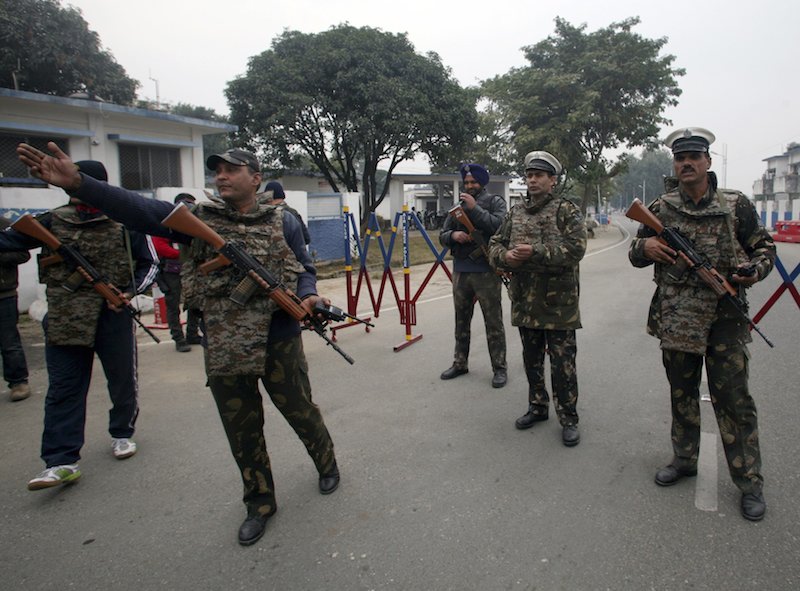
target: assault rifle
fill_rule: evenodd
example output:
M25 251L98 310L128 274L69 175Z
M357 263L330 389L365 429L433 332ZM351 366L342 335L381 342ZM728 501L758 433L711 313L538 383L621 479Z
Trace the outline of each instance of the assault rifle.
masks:
M680 233L677 229L665 227L655 215L642 204L640 200L635 199L625 215L629 218L639 222L653 230L661 241L677 253L678 260L682 262L689 270L697 274L700 279L711 288L719 299L726 300L730 302L752 329L756 331L770 347L774 347L773 343L769 340L747 314L745 304L739 296L736 288L696 251L690 241ZM742 271L742 275L755 272L755 269Z
M20 232L38 240L53 250L55 254L40 260L40 266L44 266L63 261L75 269L70 276L61 286L70 293L75 292L85 281L110 304L114 307L124 310L156 343L160 342L159 338L141 322L139 316L140 312L136 309L119 289L111 283L74 247L63 243L34 217L26 213L10 226Z
M482 232L475 228L464 209L461 200L459 203L449 210L448 214L453 216L457 222L463 225L472 239L478 246L468 255L471 259L476 260L482 256L489 260L489 256L488 243ZM501 277L503 283L508 290L510 283L508 273L497 271L497 275Z
M374 324L343 311L342 309L332 305L325 305L322 301L318 301L314 308L314 312L329 320L333 320L337 322L341 322L348 318L351 321L363 324L374 329Z
M218 256L198 267L202 273L208 273L218 268L231 264L247 275L233 291L229 299L243 306L258 287L262 288L273 301L293 318L313 330L350 364L354 364L354 360L331 340L325 333L327 323L314 314L310 314L302 305L302 300L295 294L286 288L282 281L267 269L239 244L225 241L218 233L189 211L185 204L181 203L161 222L164 226L186 235L203 240L218 252Z

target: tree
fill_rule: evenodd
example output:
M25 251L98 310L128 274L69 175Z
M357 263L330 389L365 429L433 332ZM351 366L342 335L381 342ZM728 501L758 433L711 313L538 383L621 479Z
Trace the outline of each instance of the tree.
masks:
M240 127L240 139L275 164L291 165L304 155L310 158L334 190L362 191L362 226L387 194L392 173L400 162L425 154L435 163L447 158L453 148L463 147L474 135L476 129L475 94L461 88L435 54L418 55L405 34L393 34L369 27L356 28L345 23L318 34L305 34L298 31L286 31L274 40L270 49L250 59L247 73L229 83L225 91L231 110L231 121ZM386 181L380 189L379 165L386 171Z
M514 149L513 136L495 105L489 103L477 112L477 132L473 141L467 147L457 146L448 150L444 148L430 169L434 172L451 172L458 169L459 164L466 162L480 163L493 175L519 175L520 165ZM469 89L476 93L476 102L480 93L476 89Z
M118 104L131 105L139 82L128 77L124 69L116 62L111 53L101 48L98 35L90 30L80 11L72 7L63 8L57 0L3 0L0 4L0 36L3 40L0 46L0 86L33 92L62 96L80 92Z
M633 156L626 155L627 170L614 179L613 188L611 192L613 196L610 200L612 207L627 208L635 197L648 203L664 192L664 178L673 174L671 153L667 149L646 150L640 158Z
M583 207L594 201L592 197L605 182L624 171L624 161L612 162L605 154L618 147L654 146L660 126L671 123L661 115L666 107L676 105L680 91L675 78L684 74L684 70L671 67L675 56L658 54L668 39L647 39L631 31L640 19L630 18L591 33L586 33L586 25L575 27L562 18L555 18L555 34L536 44L523 49L529 65L483 82L484 94L499 111L513 134L518 162L529 150L542 149L553 152L564 165L569 176L582 188Z

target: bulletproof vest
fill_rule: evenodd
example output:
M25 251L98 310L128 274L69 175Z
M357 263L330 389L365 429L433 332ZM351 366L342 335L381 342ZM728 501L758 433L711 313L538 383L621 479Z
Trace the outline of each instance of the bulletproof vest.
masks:
M659 218L665 226L675 228L693 244L695 249L713 266L723 275L727 275L742 262L746 262L748 258L742 247L735 238L738 221L734 215L737 202L741 194L735 191L717 190L707 205L701 209L689 208L678 191L671 192L661 197L662 206L659 212ZM677 277L672 273L668 276L666 267L660 270L664 272L664 282L702 282L695 274L687 273Z
M536 244L550 244L560 242L561 234L565 224L563 216L574 209L573 205L562 198L558 198L551 195L545 202L530 206L522 204L515 206L512 215L513 222L509 245L513 246L519 243ZM542 273L563 273L569 269L561 266L553 267L547 266L533 267L526 265L526 270Z
M750 341L745 324L730 306L721 304L713 291L694 273L688 271L676 272L675 266L655 265L656 282L659 286L658 296L649 326L650 332L661 338L663 349L684 351L703 355L708 345L722 343L744 343ZM661 205L658 216L665 227L675 228L692 243L696 251L702 256L724 277L729 277L738 265L749 260L740 243L735 238L738 222L735 216L736 204L741 194L735 191L719 190L711 194L709 203L697 210L686 203L677 190L660 197ZM716 329L712 335L712 324Z
M537 265L527 261L520 271L512 273L510 288L512 325L551 330L567 330L581 328L579 305L579 265L571 266ZM580 215L580 211L564 198L551 196L543 202L534 205L518 204L511 211L511 230L509 238L509 249L518 243L537 244L559 244L562 239L562 232L567 223L565 215Z
M192 296L203 314L208 345L206 349L206 370L209 375L264 375L267 339L272 315L278 307L263 288L256 288L243 306L230 300L230 295L246 276L231 264L204 275L198 268L201 264L216 257L217 253L207 244L200 240L193 240L188 250L188 257L182 268L182 278L188 278ZM298 277L305 269L295 256L285 239L283 232L283 210L260 202L255 212L241 213L224 203L212 201L199 204L192 212L217 232L226 242L237 243L275 276L281 278L286 288L295 291Z
M43 246L39 259L39 280L46 285L48 308L48 326L47 335L48 343L54 345L70 345L93 346L98 320L102 307L106 305L104 298L85 282L72 294L63 287L76 270L64 261L43 267L41 261L54 254L47 246ZM130 258L125 244L124 227L103 215L82 221L73 205L66 205L50 212L50 231L63 243L78 249L91 265L107 280L121 289L130 284Z

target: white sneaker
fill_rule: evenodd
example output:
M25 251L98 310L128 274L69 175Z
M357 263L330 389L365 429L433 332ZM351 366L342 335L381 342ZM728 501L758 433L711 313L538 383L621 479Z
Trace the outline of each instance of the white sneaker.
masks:
M136 454L137 450L137 446L136 443L127 438L112 438L112 448L115 458L120 460L128 458Z
M43 489L76 482L82 476L77 464L72 465L65 465L55 466L48 468L42 472L36 477L29 481L27 488L32 491Z

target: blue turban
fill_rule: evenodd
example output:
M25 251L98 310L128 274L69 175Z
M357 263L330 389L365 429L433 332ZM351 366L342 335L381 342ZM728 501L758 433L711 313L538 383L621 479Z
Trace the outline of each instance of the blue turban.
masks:
M484 187L488 184L490 176L487 170L482 166L478 164L465 163L460 166L460 173L463 180L468 173L483 187Z

